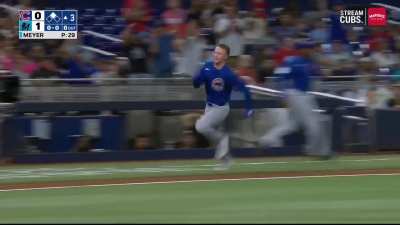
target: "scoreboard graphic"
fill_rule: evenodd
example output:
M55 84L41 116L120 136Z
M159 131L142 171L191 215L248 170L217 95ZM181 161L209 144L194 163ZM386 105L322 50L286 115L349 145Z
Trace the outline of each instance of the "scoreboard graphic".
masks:
M78 14L77 10L20 10L19 13L19 39L77 39L78 25Z

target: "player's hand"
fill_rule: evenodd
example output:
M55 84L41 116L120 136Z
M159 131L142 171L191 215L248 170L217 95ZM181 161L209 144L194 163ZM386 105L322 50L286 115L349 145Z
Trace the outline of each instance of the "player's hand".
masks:
M254 112L254 110L252 109L246 109L245 112L245 118L251 118L249 117L253 116Z

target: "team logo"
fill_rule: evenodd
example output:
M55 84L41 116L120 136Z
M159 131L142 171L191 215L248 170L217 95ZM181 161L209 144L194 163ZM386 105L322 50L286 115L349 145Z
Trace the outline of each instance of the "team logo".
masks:
M385 26L387 23L387 18L386 9L383 7L378 7L376 8L368 8L368 25L371 26Z
M27 10L23 10L19 11L19 20L24 21L30 21L31 19L31 11Z
M224 80L220 78L216 78L214 79L213 79L211 83L211 87L216 91L222 91L224 88Z

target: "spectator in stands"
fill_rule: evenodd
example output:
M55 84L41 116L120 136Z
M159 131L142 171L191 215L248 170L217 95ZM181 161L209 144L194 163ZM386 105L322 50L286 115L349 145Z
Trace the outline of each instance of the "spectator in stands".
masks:
M75 145L72 149L73 152L89 152L93 149L95 148L95 144L96 140L95 138L88 135L81 135L83 136L79 137Z
M206 7L203 13L203 18L205 21L203 22L210 23L207 25L213 25L215 22L217 18L215 18L219 15L224 13L223 10L223 8L226 4L227 2L229 5L229 1L225 0L206 0L207 2Z
M0 50L1 48L0 55L0 69L6 69L5 63L6 65L6 60L8 57L8 55L5 49L6 49L7 42L5 37L3 36L5 35L0 34Z
M390 100L394 98L394 94L391 87L392 85L385 80L378 84L376 90L374 94L376 95L375 97L376 101L373 107L378 108L384 109L390 107Z
M249 12L243 21L244 24L242 25L243 29L243 38L253 41L257 41L264 38L266 34L266 32L267 24L265 19L259 16L254 12Z
M150 135L146 134L140 134L136 136L133 142L135 151L136 150L140 150L151 149L154 147L152 143Z
M307 18L300 17L300 18L296 20L295 27L296 32L297 30L296 38L309 38L309 34L311 29L310 26L312 20L311 20Z
M238 67L236 71L236 72L247 84L251 84L253 85L258 83L257 71L255 70L253 59L251 55L240 55L238 59Z
M206 8L207 1L191 1L190 4L190 8L188 9L187 16L186 20L188 21L195 20L201 22L202 17L203 13Z
M365 104L359 104L362 105L368 105L373 101L373 97L375 89L376 68L375 64L370 57L363 57L358 60L359 73L358 74L362 77L358 77L356 85L354 85L354 89L346 94L346 97L348 97L360 99L365 101Z
M330 42L337 41L339 41L343 43L348 43L347 36L347 32L346 28L342 25L340 21L338 12L345 9L346 7L343 2L343 0L333 0L333 10L330 14L329 16L330 24L330 32L329 36Z
M314 62L321 66L321 74L323 77L330 76L331 74L331 66L330 68L331 62L330 64L329 58L327 58L328 53L329 55L330 48L330 44L316 44L314 48L314 52L312 56Z
M144 38L148 37L150 25L153 17L151 12L150 3L146 0L125 0L122 10L122 15L126 20L128 24L127 29L132 33L140 36L138 37Z
M392 81L397 82L399 82L400 80L400 62L398 63L394 66L393 72L392 75L393 73Z
M62 75L63 78L72 79L85 78L89 78L93 74L97 72L97 70L93 64L94 60L94 55L88 51L80 50L79 46L71 45L67 45L69 49L67 50L68 54L65 59L66 68L68 72ZM81 84L86 84L91 82L83 81L71 81L68 83Z
M55 57L57 57L57 52L61 47L63 44L64 40L56 39L50 39L46 40L41 40L41 43L45 51L46 56Z
M15 38L17 34L17 32L14 28L14 25L16 21L14 21L10 15L5 9L1 8L0 9L0 35L4 36L6 38Z
M210 145L209 141L201 134L197 132L195 128L195 124L198 119L201 115L201 112L191 112L185 114L181 116L181 121L183 126L184 134L182 141L180 141L178 146L186 145L193 145L196 147L203 147L201 148L207 147ZM195 143L193 143L194 141L195 138Z
M341 41L337 40L338 41L334 41L331 45L331 49L326 56L327 57L331 73L331 75L335 76L346 75L354 75L355 73L355 65L353 61L354 60L350 51L349 46Z
M119 69L119 60L112 56L106 56L100 55L98 57L97 55L94 65L96 69L96 70L92 75L91 73L91 78L97 78L96 83L100 83L104 82L98 79L109 78L120 78ZM106 83L110 84L110 81ZM116 82L114 83L118 83L120 82Z
M328 40L328 28L325 22L320 19L318 19L313 22L311 32L310 30L309 36L311 39L317 43L326 43Z
M392 45L394 45L394 49L398 52L400 52L400 28L397 27L393 29L394 44ZM400 16L400 13L399 14Z
M33 4L32 6L32 1L30 0L19 0L17 5L12 6L18 9L18 10L22 10L26 9L29 10L34 9Z
M128 57L129 60L131 73L148 73L148 62L147 60L149 56L149 47L146 41L140 38L138 34L127 32L129 31L124 31L123 36L122 34L123 40L123 55L127 57Z
M60 78L61 74L57 66L54 61L55 60L50 57L42 57L38 62L38 69L32 73L31 77L34 78Z
M37 44L33 46L32 47L31 51L26 58L24 63L22 69L23 72L29 75L32 75L32 73L39 69L39 62L43 60L45 58L46 54L45 50L42 45L38 44Z
M390 108L395 108L400 109L400 85L398 84L396 85L392 85L393 98L389 100L388 104Z
M10 70L15 74L19 76L21 78L31 78L31 75L39 68L38 63L27 55L21 53L20 51L16 50L15 52L14 50L13 61L13 68Z
M180 0L167 0L167 9L163 12L161 16L166 26L166 31L170 32L180 38L184 37L186 32L186 28L185 24L187 15L186 10L182 8Z
M167 32L165 25L162 21L158 21L153 31L150 43L150 48L149 50L151 58L150 67L150 72L157 77L171 77L173 70L174 66L173 61L171 54L175 51L175 36L169 32Z
M389 43L385 40L387 39L380 39L377 43L375 50L372 51L371 56L372 60L374 60L377 64L379 68L384 68L393 69L395 66L399 61L399 56L390 48Z
M216 21L214 25L214 32L217 38L217 43L225 44L229 46L231 50L230 57L231 62L231 66L235 66L235 62L237 57L242 54L243 50L243 46L244 44L242 36L242 27L240 27L240 20L237 13L237 7L234 3L224 6L223 13L216 16L217 17Z
M389 30L384 27L369 27L368 32L369 30L369 33L366 41L369 45L369 49L373 52L378 50L382 47L381 44L382 42L389 43L393 43L394 38Z
M277 66L281 65L285 58L289 56L295 56L299 54L297 50L294 47L294 41L292 38L288 37L287 37L282 40L282 41L279 48L278 48L273 57L275 62L275 66Z
M187 149L194 148L198 147L197 139L195 135L192 130L184 130L183 132L182 139L177 142L176 144L176 148L180 148Z
M257 83L262 84L265 82L265 78L268 77L272 77L275 66L275 63L273 59L273 55L275 54L273 47L273 45L262 46L261 50L259 49L255 52L254 65L257 71Z
M380 81L376 78L371 78L372 88L368 89L367 91L366 104L370 110L378 109L382 109L389 108L391 103L390 104L390 100L394 98L394 94L387 84L383 84L378 82Z
M279 13L278 18L278 24L272 28L273 34L273 35L277 37L277 39L281 40L288 37L295 38L298 33L297 29L296 28L296 19L293 18L293 13L287 10L283 10Z
M195 2L204 2L204 8L201 15L200 20L200 24L202 32L205 36L207 43L211 45L215 45L217 41L217 37L214 31L214 25L217 20L219 15L223 13L223 4L224 6L223 0L205 0L203 1L192 1Z
M177 67L181 68L181 73L192 76L196 73L205 60L204 57L204 52L207 46L205 41L201 35L200 32L199 22L196 20L192 20L188 22L187 29L187 38L183 40L181 46L180 45L181 59L178 63L179 65Z
M12 45L13 42L9 39L4 38L3 41L0 41L2 49L2 51L0 51L0 59L1 67L6 70L13 71L16 69L17 59L18 56L20 56L20 54L18 50Z
M265 21L267 19L268 3L267 4L266 0L251 0L250 2L249 0L250 7L250 11L254 12L254 13L256 17L261 19Z
M266 78L274 76L273 75L275 67L274 66L274 62L271 60L267 60L269 59L262 61L262 63L257 69L257 74L256 72L257 78L256 83L260 85L262 85L266 82Z

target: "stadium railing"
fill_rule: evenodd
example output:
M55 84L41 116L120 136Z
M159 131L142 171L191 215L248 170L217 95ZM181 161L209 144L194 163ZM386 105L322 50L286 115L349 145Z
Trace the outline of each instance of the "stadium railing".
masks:
M21 79L21 91L20 100L24 102L68 101L126 101L133 100L137 101L172 100L199 100L204 98L204 92L193 88L191 84L191 77L184 76L172 78L154 78L147 74L133 76L136 78L96 78L62 79L54 78L48 79ZM340 77L331 77L330 81L324 81L318 77L314 87L314 92L322 92L328 94L338 96L345 91L355 91L361 87L359 81L336 81L333 79L347 77L360 78L365 76L342 76ZM273 93L270 89L276 89L274 82L275 77L267 77L268 81L260 88L270 88L263 90L264 92ZM383 78L382 83L377 83L377 86L383 85L387 85L388 76L376 76ZM253 91L257 91L256 89L261 87L252 87ZM258 95L255 98L265 98Z

